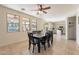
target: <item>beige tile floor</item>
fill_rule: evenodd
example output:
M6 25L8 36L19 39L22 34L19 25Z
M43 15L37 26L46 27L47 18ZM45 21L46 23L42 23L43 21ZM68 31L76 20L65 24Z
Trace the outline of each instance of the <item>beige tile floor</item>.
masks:
M59 41L56 40L56 36L54 34L54 39L53 46L52 44L50 48L47 47L46 52L42 46L41 51L41 53L38 53L37 48L36 46L35 51L35 53L32 53L32 47L31 50L28 50L28 41L25 41L13 44L2 47L0 47L0 55L78 55L79 53L79 45L77 45L75 41L71 40L65 40L64 36L61 37L63 38Z

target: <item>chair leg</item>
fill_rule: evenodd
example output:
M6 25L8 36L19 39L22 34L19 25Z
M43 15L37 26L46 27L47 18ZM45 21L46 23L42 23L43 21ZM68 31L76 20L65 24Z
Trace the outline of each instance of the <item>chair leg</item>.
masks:
M29 48L28 48L30 51L31 43L29 43L29 44Z
M53 36L51 39L51 45L53 42Z
M51 41L51 45L53 42L53 38Z
M40 44L38 44L38 53L40 53Z
M46 50L46 45L44 43L44 50Z
M50 47L50 41L48 41L48 47Z
M34 54L34 49L35 45L33 45L33 51L32 51Z

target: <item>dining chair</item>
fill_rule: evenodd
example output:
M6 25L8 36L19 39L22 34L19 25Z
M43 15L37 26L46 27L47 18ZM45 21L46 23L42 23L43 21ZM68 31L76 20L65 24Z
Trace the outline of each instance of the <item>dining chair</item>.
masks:
M33 47L33 51L32 51L34 54L34 49L37 44L38 44L38 40L34 38L33 37L33 33L28 33L29 41L29 51L32 43Z
M51 44L53 44L53 31L48 31L50 32L50 36Z
M44 34L47 35L47 42L49 48L50 46L51 36L49 31L48 31Z
M42 38L41 43L44 47L44 50L46 50L46 45L47 35L46 35Z
M32 36L33 34L32 33L28 33L29 43L29 49L30 51L31 43Z

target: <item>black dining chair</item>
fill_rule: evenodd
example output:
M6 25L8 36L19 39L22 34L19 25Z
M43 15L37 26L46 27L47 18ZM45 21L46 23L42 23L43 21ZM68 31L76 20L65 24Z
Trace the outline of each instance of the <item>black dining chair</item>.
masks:
M53 44L53 31L50 31L50 34L51 44Z
M46 35L42 38L41 43L44 47L44 50L46 50L46 45L47 35Z
M29 43L29 49L30 51L31 43L32 36L33 34L32 33L28 33Z
M51 44L53 44L53 31L51 31Z
M48 31L44 34L47 35L47 41L48 47L50 47L51 37L50 32Z
M29 51L32 43L33 47L33 52L34 54L34 49L37 44L38 44L38 40L34 38L33 37L33 33L28 33L29 41Z

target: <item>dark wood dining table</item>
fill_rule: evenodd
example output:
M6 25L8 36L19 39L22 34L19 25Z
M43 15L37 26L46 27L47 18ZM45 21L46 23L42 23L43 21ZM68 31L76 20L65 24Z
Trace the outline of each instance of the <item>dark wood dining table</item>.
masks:
M33 38L36 38L38 41L38 51L40 54L40 44L42 39L45 35L44 34L40 34L36 33L37 34L33 34Z

